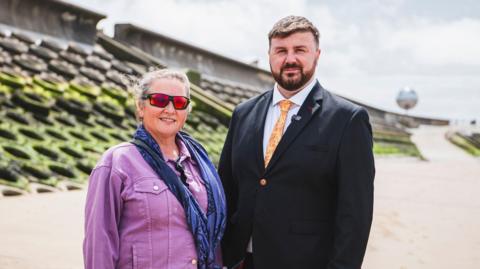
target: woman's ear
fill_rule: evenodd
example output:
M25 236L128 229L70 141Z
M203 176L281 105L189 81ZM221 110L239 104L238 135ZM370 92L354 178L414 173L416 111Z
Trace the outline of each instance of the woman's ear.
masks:
M136 101L136 110L137 118L141 121L143 120L144 114L144 110L145 106L144 102L140 101Z

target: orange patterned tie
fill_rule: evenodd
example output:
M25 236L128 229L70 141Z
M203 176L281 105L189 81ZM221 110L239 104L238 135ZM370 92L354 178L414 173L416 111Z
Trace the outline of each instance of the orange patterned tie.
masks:
M290 100L283 100L279 102L279 106L281 111L281 114L276 123L269 139L268 145L266 150L264 163L266 168L277 146L281 139L286 121L287 115L292 103Z

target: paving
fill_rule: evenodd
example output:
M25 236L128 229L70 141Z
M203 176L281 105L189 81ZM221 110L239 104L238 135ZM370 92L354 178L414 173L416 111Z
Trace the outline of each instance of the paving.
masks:
M413 131L412 138L428 161L406 158L376 158L377 174L375 186L375 211L372 231L363 268L376 269L438 269L447 268L476 269L480 267L480 160L469 156L459 149L449 144L443 137L447 127L422 127ZM83 234L83 207L86 194L84 190L50 193L0 198L0 268L19 269L70 269L83 268L81 249Z

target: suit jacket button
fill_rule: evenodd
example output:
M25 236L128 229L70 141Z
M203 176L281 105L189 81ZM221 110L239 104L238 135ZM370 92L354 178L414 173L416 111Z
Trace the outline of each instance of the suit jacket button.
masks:
M267 184L267 180L265 179L261 179L259 182L261 186L266 186Z

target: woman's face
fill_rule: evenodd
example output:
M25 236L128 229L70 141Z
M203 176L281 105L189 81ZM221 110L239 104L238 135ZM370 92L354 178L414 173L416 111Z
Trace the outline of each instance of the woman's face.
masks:
M148 99L143 101L143 106L140 106L138 111L140 118L143 118L143 123L147 131L156 139L165 139L174 138L184 125L188 114L188 108L183 110L176 110L173 106L171 100L166 107L162 108L151 105ZM186 90L184 84L176 79L163 78L155 80L151 83L150 88L146 93L147 94L161 93L172 96L187 96Z

